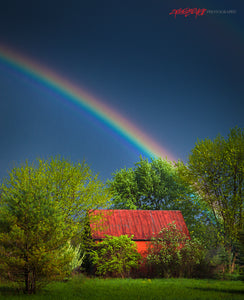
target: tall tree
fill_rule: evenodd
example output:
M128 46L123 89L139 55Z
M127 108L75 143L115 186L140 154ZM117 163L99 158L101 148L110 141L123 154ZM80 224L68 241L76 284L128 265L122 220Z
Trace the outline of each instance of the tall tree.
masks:
M185 219L187 225L190 231L195 235L200 232L198 229L202 220L203 214L202 209L197 200L197 199L189 185L182 180L178 174L178 169L173 163L160 158L154 159L150 162L148 160L140 158L140 162L136 163L134 168L124 169L116 172L113 176L112 180L109 181L109 185L113 195L113 207L120 209L131 209L170 210L181 210Z
M220 135L213 140L207 139L197 142L190 155L188 164L185 167L184 176L192 185L198 193L202 202L211 210L218 231L219 237L222 241L226 249L229 253L229 267L230 273L233 269L236 254L234 244L238 238L238 231L242 228L244 216L244 138L244 130L236 127L232 129L226 139Z
M10 280L24 282L26 293L35 293L37 286L54 279L61 278L70 271L70 265L75 254L75 250L70 246L73 241L78 242L86 211L105 205L110 197L103 183L98 180L91 172L88 166L84 163L73 164L63 159L52 158L45 161L40 159L34 164L26 163L19 168L14 168L1 186L0 211L0 273L6 275Z

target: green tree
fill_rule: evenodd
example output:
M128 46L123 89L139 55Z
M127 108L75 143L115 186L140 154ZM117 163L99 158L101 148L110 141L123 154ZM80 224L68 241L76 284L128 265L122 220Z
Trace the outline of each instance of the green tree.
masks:
M77 251L76 247L79 242L79 237L83 226L85 213L88 210L103 206L109 200L109 195L103 183L93 176L88 166L84 163L73 164L63 159L51 158L45 161L40 159L34 164L26 163L19 168L15 168L9 173L9 178L5 179L1 186L0 211L0 273L11 280L24 283L26 293L34 293L38 287L53 279L63 278L69 273Z
M91 254L92 256L92 252L96 247L96 243L92 237L91 229L90 224L92 218L92 222L97 222L99 217L97 216L93 216L87 211L85 218L82 233L81 231L80 255L83 259L82 266L81 266L83 271L90 275L93 275L94 271L94 269Z
M114 277L128 277L132 268L137 268L141 257L137 250L136 244L131 238L126 235L122 235L118 237L114 236L106 236L104 240L96 245L96 249L92 251L92 260L97 270L96 272L98 275Z
M178 173L178 168L171 162L160 158L154 159L150 162L148 160L140 158L140 162L136 163L134 168L124 169L118 171L114 174L112 180L108 182L113 196L113 207L117 209L138 209L161 210L181 210L189 230L194 235L198 235L200 226L205 223L207 217L197 200L197 198L189 184L182 180Z
M244 130L236 127L232 129L226 139L220 135L213 140L207 139L197 142L190 155L188 165L181 165L183 177L190 183L197 193L203 204L211 212L218 235L219 242L222 242L229 254L229 262L228 264L229 272L233 271L236 255L234 245L238 239L238 231L242 228L244 215L243 207L244 203Z

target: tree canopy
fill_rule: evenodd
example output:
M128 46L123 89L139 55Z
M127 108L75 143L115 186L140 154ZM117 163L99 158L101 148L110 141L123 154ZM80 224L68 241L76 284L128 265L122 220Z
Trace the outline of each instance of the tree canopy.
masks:
M26 163L19 168L15 168L9 173L9 178L5 179L1 186L0 209L0 272L12 280L25 283L25 289L27 293L35 292L37 285L52 279L62 278L70 271L70 267L76 251L71 247L72 243L78 243L86 211L106 205L110 197L105 185L94 176L87 165L83 162L74 164L60 158L51 158L47 160L39 160L34 164Z
M204 215L200 206L189 184L183 181L179 176L177 167L171 162L160 158L154 159L150 162L148 160L141 157L139 162L135 164L135 168L124 169L117 171L109 182L110 189L113 195L113 208L118 209L137 209L160 210L181 210L187 225L190 231L195 231L196 235L201 221L202 221L201 217Z
M238 231L243 227L244 211L244 130L236 127L231 130L227 138L219 135L213 140L207 139L197 142L190 155L188 164L185 165L183 173L184 178L192 185L198 194L200 199L212 213L216 227L218 231L219 240L225 245L229 252L235 252L234 245L238 238ZM229 269L233 268L229 264Z

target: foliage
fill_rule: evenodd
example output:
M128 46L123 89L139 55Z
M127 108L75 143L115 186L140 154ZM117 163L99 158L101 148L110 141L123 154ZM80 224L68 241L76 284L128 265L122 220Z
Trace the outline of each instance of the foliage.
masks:
M147 260L149 265L154 269L158 276L167 277L189 277L193 275L194 269L201 259L203 255L203 250L198 240L190 240L189 237L176 227L175 223L173 223L168 225L168 227L163 228L157 236L152 238L151 242L149 245Z
M53 158L45 161L40 159L34 165L27 162L19 168L14 168L1 186L0 213L0 273L11 280L25 283L25 289L27 293L35 293L36 289L50 280L63 278L69 274L75 250L69 246L79 242L79 237L83 224L85 210L101 206L107 201L108 193L104 190L104 185L93 176L88 166L84 163L73 164L63 159Z
M132 268L137 268L139 261L141 257L137 250L136 243L130 239L127 235L122 235L118 237L114 236L108 236L101 242L97 244L96 250L92 252L92 258L93 262L96 267L98 275L113 277L128 277Z
M215 225L218 241L223 243L229 254L229 259L228 266L230 272L233 272L236 256L234 244L238 241L238 233L242 226L244 215L244 137L244 130L237 128L232 129L226 139L219 135L215 140L206 139L202 141L198 141L192 151L187 165L181 165L181 169L183 176L194 188L202 202L211 213Z
M198 236L199 228L205 224L206 216L198 202L197 198L189 184L182 180L178 173L178 168L171 162L160 158L150 161L140 158L140 162L136 163L134 168L124 169L118 171L114 174L112 180L108 182L113 195L113 208L118 209L138 209L161 210L181 210L188 228L193 236Z
M177 182L176 173L172 163L166 160L158 159L153 159L151 163L148 160L140 158L139 162L135 164L135 169L130 168L129 170L123 169L114 174L113 175L113 180L109 182L114 195L114 207L117 209L123 208L132 209L170 209L175 206L176 199L182 197L186 191L184 187Z
M69 251L72 251L73 253L73 257L71 262L70 263L70 269L73 271L77 271L81 266L83 262L84 258L84 253L82 256L81 253L80 245L79 245L75 247L71 245L69 247Z

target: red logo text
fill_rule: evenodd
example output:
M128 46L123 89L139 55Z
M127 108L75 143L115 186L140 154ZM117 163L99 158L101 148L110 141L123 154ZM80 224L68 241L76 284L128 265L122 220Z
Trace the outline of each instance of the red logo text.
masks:
M199 16L203 16L207 10L208 9L202 8L203 9L197 8L183 8L185 9L180 8L178 9L174 9L168 14L170 15L174 15L175 19L176 17L176 15L185 15L183 16L187 17L191 15L195 15L195 19L196 18Z

